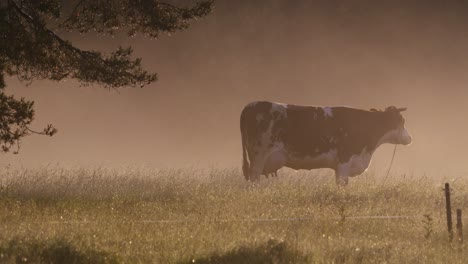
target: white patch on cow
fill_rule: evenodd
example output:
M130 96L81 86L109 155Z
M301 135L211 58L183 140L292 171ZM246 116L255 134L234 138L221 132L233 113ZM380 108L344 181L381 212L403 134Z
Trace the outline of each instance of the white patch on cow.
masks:
M341 176L347 176L351 177L359 175L365 172L369 166L372 158L373 152L368 150L365 147L360 154L356 154L352 156L351 157L348 162L342 163L338 165L337 170L338 174Z
M267 129L261 136L261 143L256 150L257 154L254 159L258 162L251 163L255 166L254 170L256 174L264 174L273 173L285 165L287 158L286 152L284 149L284 143L280 141L272 141L272 130L275 120L271 120Z
M286 104L276 103L272 103L272 108L270 112L271 113L277 112L281 113L285 113L287 111L285 111L287 107L287 105Z
M274 120L270 120L268 129L264 133L262 136L262 145L265 149L269 144L271 139L272 129L274 122Z
M377 147L381 145L386 143L395 144L409 145L412 141L411 135L409 133L406 128L402 127L404 128L397 128L389 131L383 135L377 144Z
M328 118L334 117L333 116L333 112L331 107L322 107L322 110L323 108L325 118L329 117Z
M382 136L378 142L376 147L377 147L383 144L388 143L392 144L396 144L398 137L398 133L399 135L400 131L399 129L395 129L387 132Z
M406 128L407 127L404 127L401 135L401 140L400 144L406 145L410 145L412 142L412 137Z
M287 116L287 112L286 110L287 106L286 104L278 103L272 103L272 107L270 111L271 114L278 113L279 113L278 119L279 118L286 118Z
M285 108L288 108L288 104L282 103L272 103L275 104L279 105Z
M259 101L253 101L255 102L250 102L249 105L248 103L246 107L255 107L258 102Z
M325 163L333 163L337 161L338 153L337 149L332 149L327 152L322 154L318 157L314 158L315 160L324 162Z
M275 122L274 120L270 120L269 126L267 130L262 136L261 152L265 155L267 156L271 155L271 153L278 151L283 151L284 147L284 143L279 141L272 141L272 129Z

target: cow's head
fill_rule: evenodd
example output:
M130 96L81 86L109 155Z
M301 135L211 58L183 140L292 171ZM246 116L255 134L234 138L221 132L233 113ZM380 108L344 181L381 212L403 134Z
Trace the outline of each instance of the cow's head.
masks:
M386 108L384 112L383 111L384 117L385 127L387 131L381 141L384 143L408 145L412 142L412 138L405 126L405 120L400 112L406 111L406 108L399 108L392 106Z

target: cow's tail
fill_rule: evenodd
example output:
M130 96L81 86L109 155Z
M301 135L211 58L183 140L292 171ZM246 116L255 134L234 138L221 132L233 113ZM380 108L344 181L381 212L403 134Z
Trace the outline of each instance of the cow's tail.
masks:
M250 167L248 158L247 147L247 130L245 122L245 110L244 110L241 115L240 124L241 135L242 147L243 157L242 168L243 174L246 180L249 180L248 173Z

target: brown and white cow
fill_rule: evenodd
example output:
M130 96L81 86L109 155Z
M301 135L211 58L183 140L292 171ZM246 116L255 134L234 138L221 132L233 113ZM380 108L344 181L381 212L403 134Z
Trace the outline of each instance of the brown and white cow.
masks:
M322 107L290 105L263 101L250 103L242 111L240 122L243 152L243 173L247 180L258 181L261 175L276 174L277 170L285 166L296 170L307 169L329 168L335 170L337 184L346 185L349 177L360 175L368 168L373 154L380 145L386 143L408 145L413 140L404 125L405 121L401 114L404 108L389 107L384 111L378 111L373 109L369 111L347 107Z

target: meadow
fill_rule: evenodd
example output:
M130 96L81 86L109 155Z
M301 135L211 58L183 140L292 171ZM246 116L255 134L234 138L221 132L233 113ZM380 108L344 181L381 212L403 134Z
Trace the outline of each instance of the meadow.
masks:
M278 177L265 179L255 186L244 180L239 169L198 168L164 169L127 168L117 170L101 168L90 169L50 167L33 170L4 168L0 173L0 263L448 263L465 263L468 258L466 246L448 242L444 207L443 182L449 182L453 185L452 207L463 209L468 200L468 180L463 178L449 179L433 179L412 175L392 175L384 181L380 173L367 173L352 180L346 188L337 187L330 171L279 172ZM413 216L405 219L362 219L355 216Z

